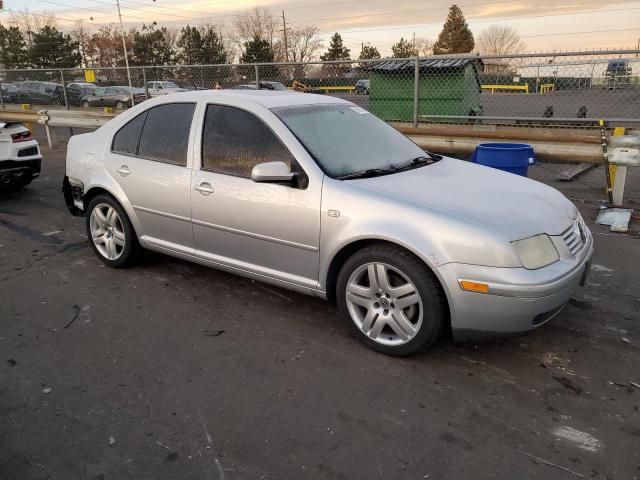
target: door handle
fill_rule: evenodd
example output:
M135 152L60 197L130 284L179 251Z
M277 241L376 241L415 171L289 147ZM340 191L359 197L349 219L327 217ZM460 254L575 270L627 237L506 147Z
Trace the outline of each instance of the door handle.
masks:
M116 171L119 173L124 177L130 174L131 174L131 170L129 170L128 166L124 165L117 169Z
M214 193L214 190L210 184L206 182L204 182L200 184L195 186L194 189L198 191L203 195L206 196L210 194Z

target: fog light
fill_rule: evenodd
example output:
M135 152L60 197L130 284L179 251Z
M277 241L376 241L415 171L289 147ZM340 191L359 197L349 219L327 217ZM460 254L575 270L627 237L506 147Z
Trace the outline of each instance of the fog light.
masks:
M489 284L465 280L459 280L459 285L463 290L468 291L485 294L489 292Z

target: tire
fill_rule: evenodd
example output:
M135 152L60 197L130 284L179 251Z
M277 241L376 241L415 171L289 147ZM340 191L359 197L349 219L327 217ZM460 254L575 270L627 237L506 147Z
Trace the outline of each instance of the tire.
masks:
M125 104L121 101L117 101L115 104L115 108L118 109L123 109L125 108Z
M85 101L82 102L82 106L85 108L89 108L90 106L90 102L85 100Z
M111 195L101 194L93 198L87 207L86 224L86 230L89 242L94 252L103 263L114 268L123 268L133 265L137 259L141 249L134 229L126 213L122 207ZM113 211L117 217L111 216Z
M380 244L364 248L353 255L345 262L338 276L336 288L336 296L341 314L348 320L360 341L377 352L395 356L407 356L424 350L437 340L448 320L445 296L435 275L421 260L409 252L397 246Z

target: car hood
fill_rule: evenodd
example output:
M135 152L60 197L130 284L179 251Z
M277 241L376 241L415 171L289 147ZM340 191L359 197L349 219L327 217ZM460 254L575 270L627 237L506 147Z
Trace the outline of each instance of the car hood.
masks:
M567 229L577 214L577 208L556 189L524 177L468 162L445 157L435 164L395 174L370 178L349 180L353 185L387 195L427 208L436 210L488 228L511 241L542 233L558 235Z

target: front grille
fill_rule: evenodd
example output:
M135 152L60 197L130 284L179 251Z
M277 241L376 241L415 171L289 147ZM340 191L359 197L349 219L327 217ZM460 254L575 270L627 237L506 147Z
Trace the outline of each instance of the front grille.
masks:
M577 218L567 230L562 233L562 236L565 243L572 255L577 256L584 248L587 242L588 234L588 230L581 218Z
M34 146L35 147L30 147L25 149L19 150L17 156L20 157L24 157L33 156L38 154L38 148Z

